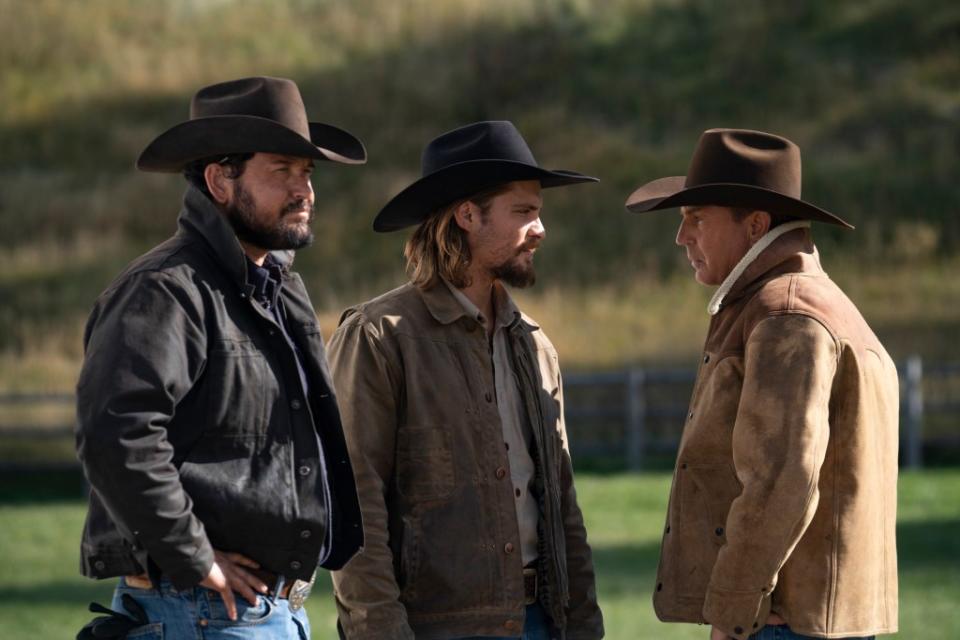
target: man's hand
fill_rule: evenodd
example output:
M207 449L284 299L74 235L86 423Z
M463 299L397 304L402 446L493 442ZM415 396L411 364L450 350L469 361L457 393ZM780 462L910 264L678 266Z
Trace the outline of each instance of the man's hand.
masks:
M206 587L219 593L224 601L230 620L237 620L237 612L234 591L238 592L252 605L257 605L257 592L264 594L268 592L268 586L243 567L258 569L260 564L238 553L214 551L215 559L209 573L200 585Z
M729 636L724 632L720 630L713 626L711 626L710 640L728 640Z

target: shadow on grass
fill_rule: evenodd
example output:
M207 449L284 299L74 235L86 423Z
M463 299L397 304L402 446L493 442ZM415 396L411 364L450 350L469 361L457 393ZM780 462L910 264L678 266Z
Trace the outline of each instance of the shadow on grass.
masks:
M960 518L902 522L897 525L898 564L901 573L932 568L953 568L960 574Z

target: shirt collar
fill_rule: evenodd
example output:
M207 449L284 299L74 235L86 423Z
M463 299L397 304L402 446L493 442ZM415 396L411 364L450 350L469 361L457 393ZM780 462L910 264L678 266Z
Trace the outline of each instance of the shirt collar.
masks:
M495 316L495 330L509 327L518 321L521 316L520 312L506 289L498 280L493 283L493 292ZM485 325L485 320L478 307L461 291L443 278L444 283L462 307L467 315L477 320L480 324Z

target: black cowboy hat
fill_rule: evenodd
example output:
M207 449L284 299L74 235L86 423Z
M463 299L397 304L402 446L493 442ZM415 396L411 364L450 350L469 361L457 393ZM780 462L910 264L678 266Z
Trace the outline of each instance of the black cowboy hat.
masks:
M539 167L531 151L515 126L510 121L485 121L467 125L441 135L430 142L424 150L422 158L422 177L399 193L385 205L374 220L373 229L379 232L392 231L420 223L441 207L484 190L512 181L538 180L544 188L587 182L597 182L595 178L571 171L549 170Z
M852 225L835 215L800 199L801 191L801 160L799 147L788 139L764 132L736 129L711 129L702 133L685 176L661 178L645 184L632 193L625 204L630 212L644 212L686 206L716 205L730 207L750 207L793 218L826 222L853 229Z
M289 79L268 77L251 77L216 84L200 89L191 100L190 120L174 126L154 139L144 150L137 161L137 167L143 171L178 172L191 162L202 158L237 153L262 152L332 161L349 164L366 163L366 151L361 141L347 131L322 123L308 122L304 105L297 85Z

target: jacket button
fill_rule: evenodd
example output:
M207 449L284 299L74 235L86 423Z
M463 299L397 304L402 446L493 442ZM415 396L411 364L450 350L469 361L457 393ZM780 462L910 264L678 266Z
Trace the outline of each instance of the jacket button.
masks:
M688 421L689 420L693 418L694 412L691 410L688 414L687 419L688 417Z
M103 571L104 570L106 565L103 561L97 560L94 564L94 568L99 571Z
M658 583L656 589L659 593L662 589L663 585L662 583Z
M665 530L665 533L670 533L671 527L668 525Z
M308 530L304 530L300 532L300 537L303 539L309 539L312 535L310 531Z
M687 463L683 463L680 465L681 469L687 469Z
M514 630L519 628L519 624L517 621L511 620L507 620L509 621L504 622L504 628L508 630Z
M722 536L724 532L724 528L722 527L717 527L715 531L715 534L718 536Z
M289 565L292 570L299 570L301 567L301 563L295 560L289 563Z
M487 402L492 402L492 395L490 392L486 392L484 397Z
M739 635L743 633L743 631L742 627L738 626L734 628L734 632Z
M306 476L310 474L311 468L307 465L301 465L298 470L300 475L302 476Z
M705 354L707 355L704 355L703 360L704 363L709 363L710 359L710 355L709 354Z
M496 470L495 474L497 479L503 479L507 474L506 469L502 467L501 467Z
M509 542L505 544L504 549L505 553L510 554L514 553L514 545Z
M290 405L293 410L297 410L301 409L302 405L302 404L299 399L294 398L291 402Z

